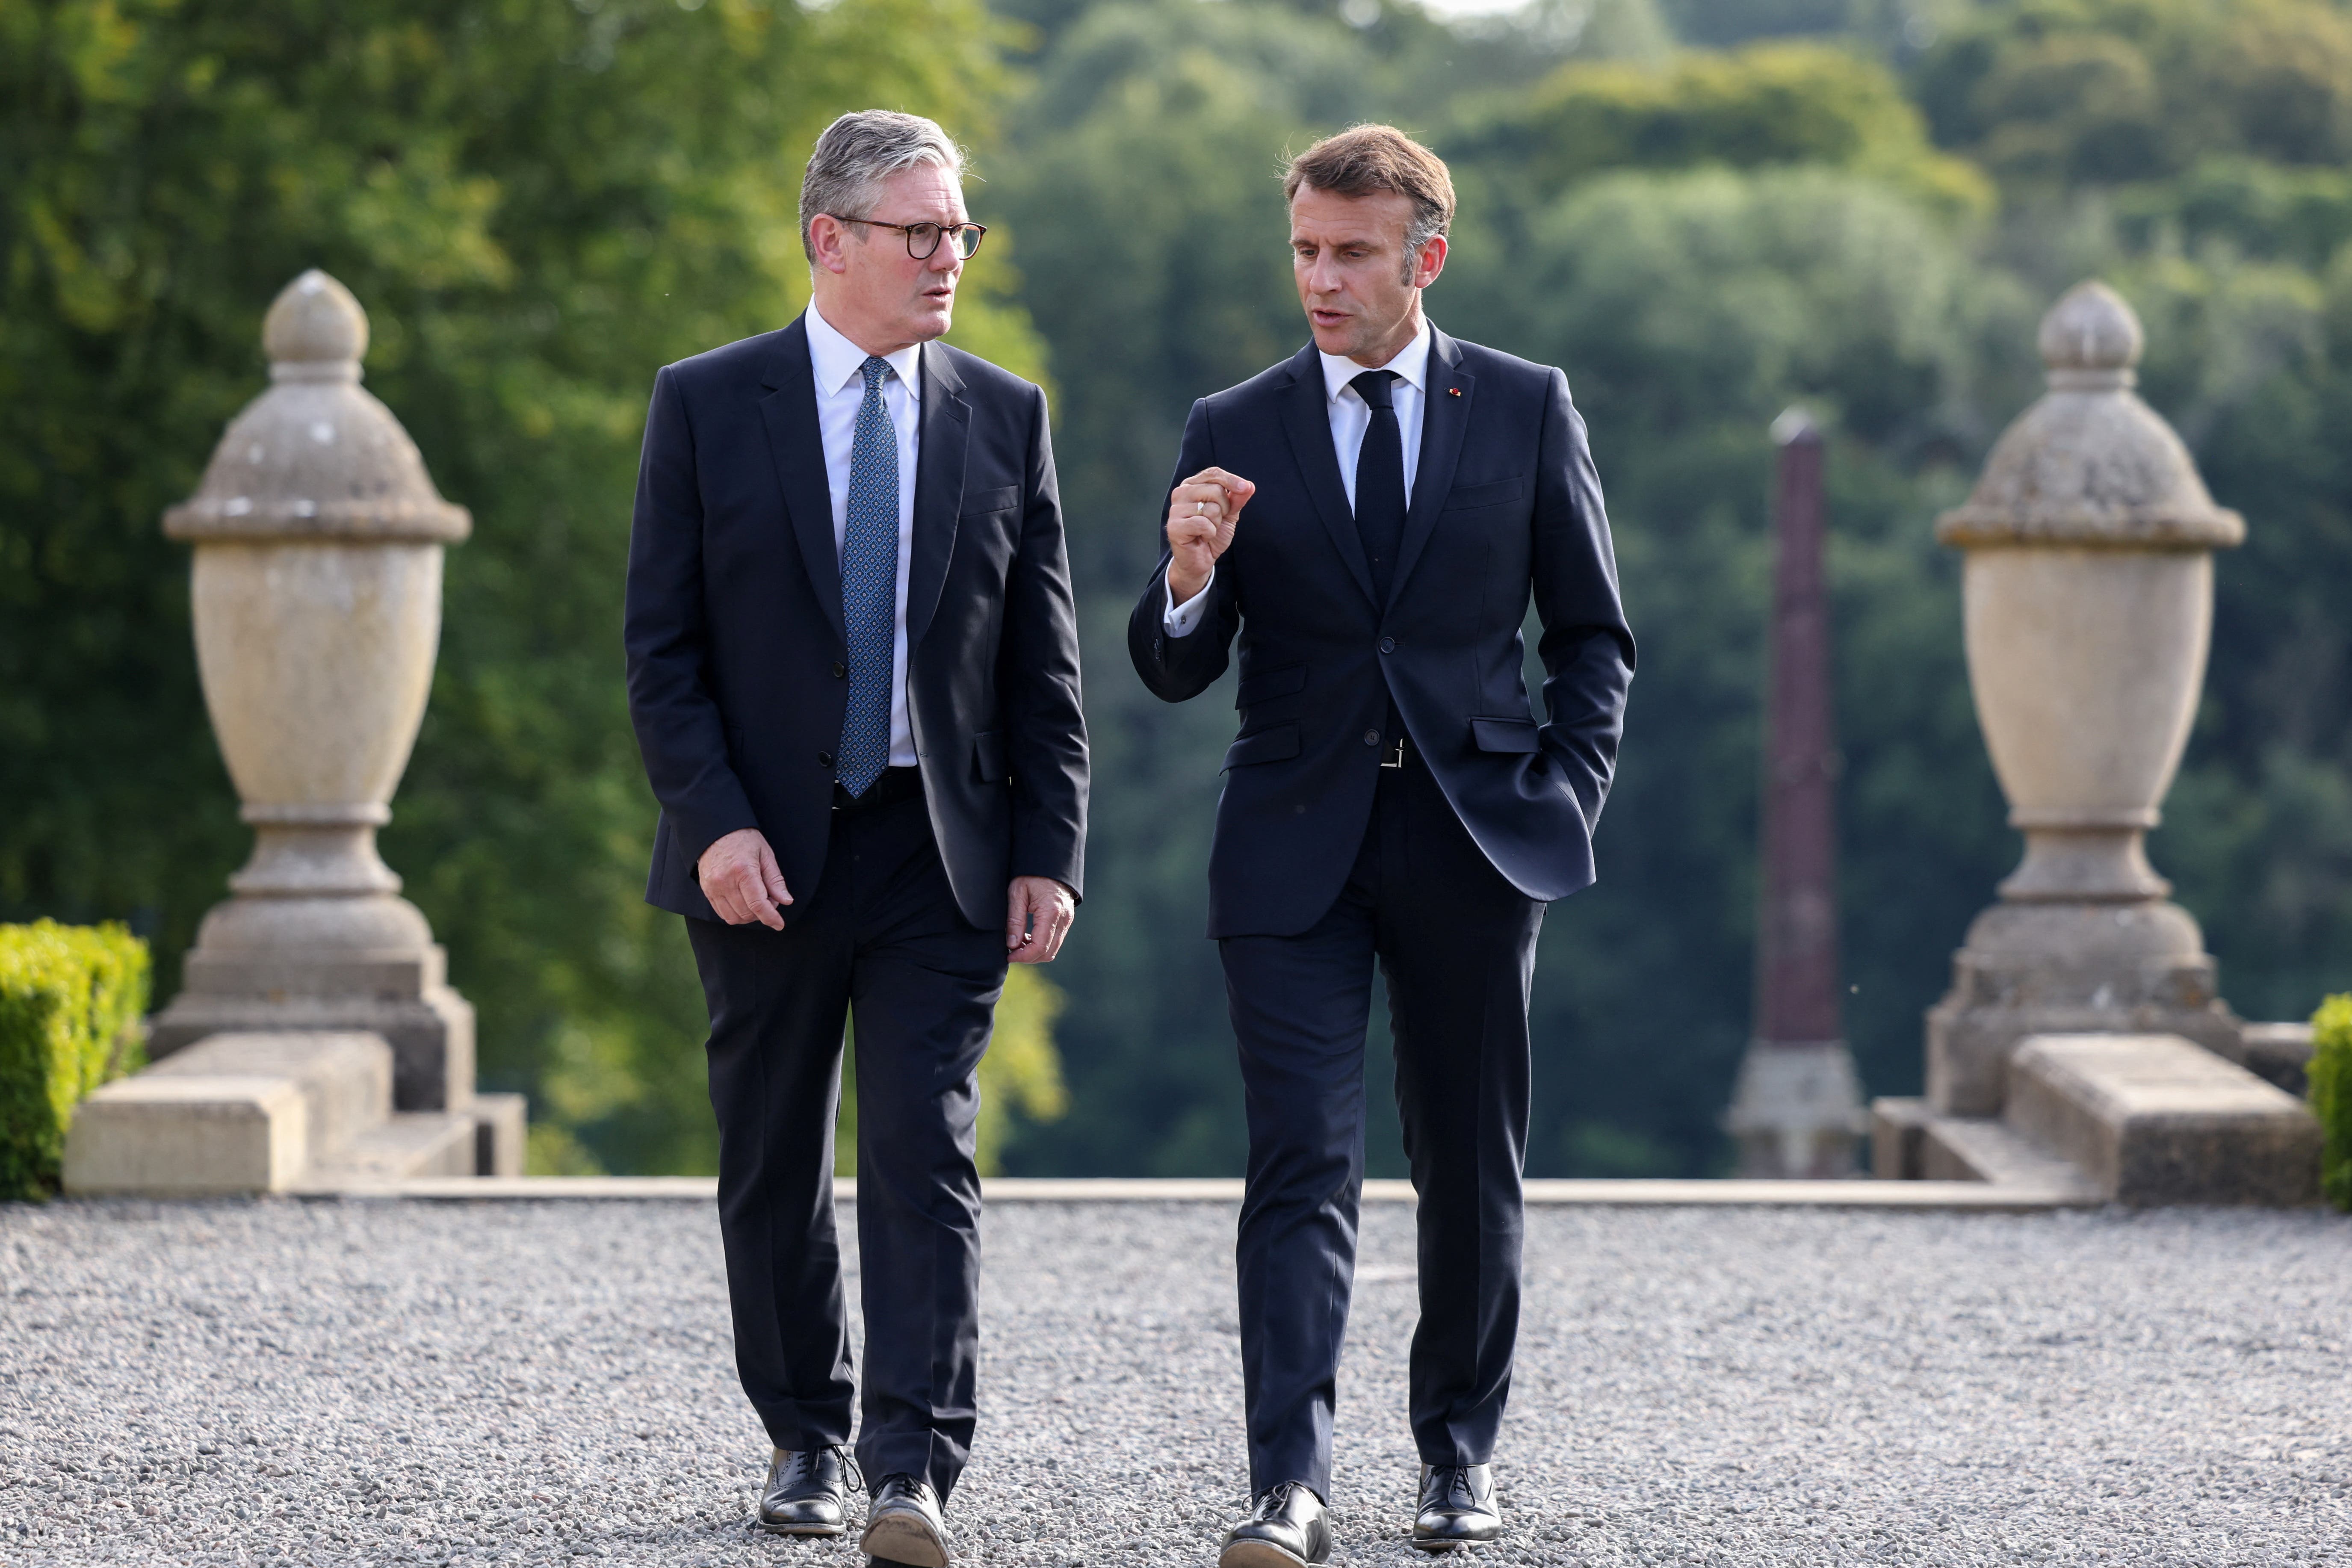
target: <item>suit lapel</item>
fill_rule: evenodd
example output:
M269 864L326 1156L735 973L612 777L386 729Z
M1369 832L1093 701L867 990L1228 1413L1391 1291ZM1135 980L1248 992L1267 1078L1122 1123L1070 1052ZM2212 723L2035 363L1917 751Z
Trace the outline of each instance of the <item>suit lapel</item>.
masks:
M1339 471L1330 427L1328 401L1318 356L1311 343L1294 362L1294 383L1283 398L1282 416L1286 434L1314 506L1340 556L1368 599L1374 598L1370 572Z
M762 383L768 393L758 402L791 532L797 540L808 578L838 640L846 646L841 576L833 527L831 499L817 411L815 389L804 321L798 319L781 333Z
M1422 447L1398 564L1391 583L1391 604L1394 605L1433 531L1456 470L1475 395L1475 379L1460 372L1461 351L1457 342L1433 327L1424 402Z
M920 353L921 398L912 530L912 548L906 615L908 648L918 647L936 610L954 547L964 488L971 409L961 395L964 386L945 349L927 342Z

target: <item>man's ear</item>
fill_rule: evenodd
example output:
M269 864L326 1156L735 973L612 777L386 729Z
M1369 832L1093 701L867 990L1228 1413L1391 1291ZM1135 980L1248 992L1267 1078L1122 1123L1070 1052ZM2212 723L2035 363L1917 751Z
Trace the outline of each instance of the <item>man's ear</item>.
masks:
M812 266L835 274L845 273L848 264L844 251L850 227L830 215L821 213L811 218L810 230L811 247L814 254Z
M1410 281L1412 287L1425 289L1433 283L1442 271L1450 247L1446 237L1441 234L1433 237L1424 244L1417 257Z

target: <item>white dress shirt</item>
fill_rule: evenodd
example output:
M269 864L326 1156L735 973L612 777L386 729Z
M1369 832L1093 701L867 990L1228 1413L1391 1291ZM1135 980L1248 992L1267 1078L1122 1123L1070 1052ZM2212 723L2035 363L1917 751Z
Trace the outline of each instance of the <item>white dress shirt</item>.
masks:
M883 356L891 371L883 380L882 400L897 437L898 521L891 686L889 767L918 766L906 696L907 615L919 421L920 344ZM818 419L826 470L837 565L845 541L846 511L857 418L865 395L863 368L867 353L831 326L812 302L804 315L815 387Z
M1398 377L1390 389L1402 445L1404 494L1410 499L1416 478L1426 399L1427 366L1431 345L1431 327L1424 317L1414 338L1384 366L1365 367L1349 359L1318 352L1327 392L1327 415L1342 481L1351 512L1355 505L1356 469L1372 411L1350 383L1369 368L1386 369ZM1171 601L1162 619L1169 636L1186 637L1198 626L1214 575L1214 568L1201 591L1179 607Z

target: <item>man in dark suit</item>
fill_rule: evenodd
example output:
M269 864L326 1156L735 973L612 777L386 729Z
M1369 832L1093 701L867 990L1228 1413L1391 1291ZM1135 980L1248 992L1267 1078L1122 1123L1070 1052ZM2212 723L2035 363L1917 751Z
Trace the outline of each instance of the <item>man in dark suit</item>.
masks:
M967 220L959 150L931 121L877 110L842 117L818 140L800 197L814 302L794 324L664 368L651 399L632 532L625 628L631 712L660 814L647 899L685 917L710 1010L709 1083L720 1134L719 1209L740 1381L774 1444L759 1522L782 1534L841 1535L858 1469L875 1484L861 1544L881 1560L938 1568L949 1560L942 1508L967 1458L974 1425L980 1187L974 1162L975 1078L1009 962L1048 963L1059 949L1081 887L1088 768L1073 606L1045 400L1038 388L945 344L957 280L984 231ZM848 1449L854 1387L830 1173L845 1022L855 1012L865 1380L854 1465Z
M1410 1425L1423 1464L1412 1540L1430 1551L1495 1538L1502 1525L1489 1466L1507 1394L1517 1321L1529 1061L1527 1006L1543 908L1593 880L1591 837L1612 778L1633 658L1599 482L1562 374L1438 333L1422 315L1421 294L1443 269L1454 195L1443 162L1394 129L1366 125L1325 141L1296 159L1286 176L1296 279L1315 341L1290 361L1193 405L1164 523L1167 552L1130 619L1129 651L1146 685L1169 701L1197 696L1223 673L1238 638L1240 732L1227 752L1210 864L1210 935L1220 942L1246 1095L1250 1152L1237 1254L1253 1510L1224 1539L1222 1568L1284 1568L1327 1560L1333 1392L1353 1272L1363 1147L1363 1053L1374 961L1386 974L1405 1146L1417 1194L1421 1320L1410 1352ZM1540 620L1547 723L1533 718L1522 678L1522 623L1531 596Z

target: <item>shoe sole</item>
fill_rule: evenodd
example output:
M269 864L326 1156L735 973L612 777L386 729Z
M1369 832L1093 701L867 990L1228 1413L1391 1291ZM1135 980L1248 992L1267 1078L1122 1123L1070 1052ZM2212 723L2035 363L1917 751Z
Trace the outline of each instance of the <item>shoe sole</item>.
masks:
M1481 1536L1439 1537L1426 1537L1416 1534L1411 1538L1411 1545L1418 1551L1433 1555L1447 1553L1462 1546L1489 1544L1501 1538L1500 1530Z
M1231 1542L1224 1547L1218 1561L1218 1568L1315 1568L1307 1560L1273 1543L1262 1541L1249 1540Z
M847 1534L847 1524L833 1525L774 1523L759 1520L758 1528L768 1533L798 1538L837 1538Z
M903 1514L889 1514L870 1521L860 1541L860 1548L870 1556L906 1568L949 1568L950 1558L944 1541L919 1518Z

